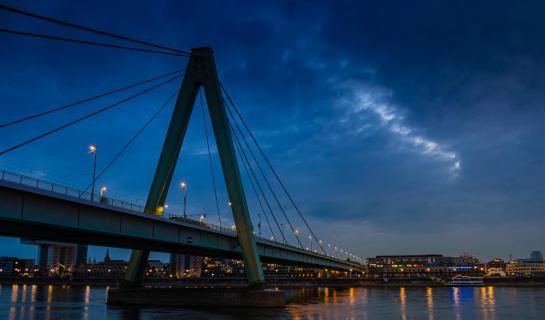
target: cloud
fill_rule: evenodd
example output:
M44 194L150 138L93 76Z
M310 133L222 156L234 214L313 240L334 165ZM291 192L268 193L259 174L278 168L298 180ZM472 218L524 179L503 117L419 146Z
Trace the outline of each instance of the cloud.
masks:
M461 170L461 160L458 154L445 145L439 142L420 134L418 129L413 127L408 124L405 116L406 112L402 109L389 102L392 93L387 90L371 86L358 82L351 82L342 86L347 94L340 100L341 106L345 108L348 114L339 121L345 123L351 120L356 122L356 128L355 133L359 133L372 128L386 130L400 141L410 146L422 155L434 158L447 164L451 173L455 174ZM374 116L378 121L378 125L373 126L369 116Z

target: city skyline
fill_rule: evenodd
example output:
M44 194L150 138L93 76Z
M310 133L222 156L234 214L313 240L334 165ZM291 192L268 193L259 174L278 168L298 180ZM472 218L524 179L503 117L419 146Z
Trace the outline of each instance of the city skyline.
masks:
M320 238L347 248L362 257L390 254L438 253L456 255L467 252L484 259L526 256L530 250L543 250L545 209L543 177L545 153L538 138L544 135L543 81L539 79L544 68L543 45L534 42L545 26L539 15L528 15L523 4L474 5L470 8L431 2L409 7L346 3L341 4L284 2L273 4L192 4L161 2L149 10L149 4L83 3L76 9L64 3L45 4L24 1L16 3L19 7L57 17L186 49L207 45L214 48L220 76ZM185 60L55 44L50 42L17 39L3 33L1 58L8 76L0 80L4 122L130 83L134 79L146 78L184 66ZM92 159L87 147L97 145L97 165L101 169L178 85L174 85L98 119L107 126L99 128L93 120L0 158L1 167L85 188L92 179ZM108 195L145 200L172 108L165 110L118 162L97 183L97 190L106 185ZM206 212L211 222L216 216L198 105L196 108L167 202L174 212L182 213L182 179L188 183L188 212L194 216ZM33 127L4 128L2 149L101 105L97 104L36 121ZM57 28L2 12L0 18L11 26L31 31L58 32ZM34 250L18 243L18 239L0 237L1 255L35 256ZM223 224L233 224L222 179L218 183ZM128 257L128 251L110 250L112 257ZM91 247L90 256L103 256L103 248ZM258 206L249 195L254 217ZM207 19L190 14L197 11ZM113 19L122 13L123 19Z

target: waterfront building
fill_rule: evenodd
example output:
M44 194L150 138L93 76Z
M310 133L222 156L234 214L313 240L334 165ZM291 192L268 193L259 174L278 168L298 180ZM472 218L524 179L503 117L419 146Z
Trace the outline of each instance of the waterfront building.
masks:
M39 240L25 239L21 239L21 244L30 244L39 246L38 257L38 270L42 275L57 276L62 276L71 275L74 271L76 267L85 264L87 257L87 253L88 249L87 245Z
M466 254L456 257L450 257L437 254L426 254L424 255L396 255L378 256L366 259L368 272L368 276L376 278L427 278L434 277L438 278L449 279L456 275L462 274L465 275L484 275L484 265L476 258Z
M167 270L165 270L165 265L166 264L159 260L148 260L148 268L146 272L146 276L154 276L163 277L167 275Z
M204 261L203 257L199 256L190 256L189 263L189 274L188 272L189 277L201 277L202 272L203 268L203 261Z
M502 259L496 258L487 263L485 268L487 277L503 277L507 276L505 271L506 265L504 261Z
M103 262L98 262L94 261L77 267L74 277L83 278L110 278L122 279L126 273L128 262L123 260L119 260L111 259L109 254L109 250L107 249Z
M529 259L519 259L513 260L506 264L505 271L507 276L514 277L545 277L545 262L542 255L540 251L532 251L530 255Z
M169 270L171 275L176 278L181 278L184 276L186 268L185 259L186 261L186 255L180 254L171 254L170 257L169 266Z
M171 254L169 264L169 270L171 274L177 278L190 277L201 277L203 269L204 259L200 256L195 256L179 254Z
M15 257L8 257L2 256L0 259L0 276L8 277L9 276L32 276L36 269L35 266L35 259L23 259Z
M204 267L201 274L202 277L231 277L244 276L244 267L243 262L239 260L221 259L206 257L203 260Z

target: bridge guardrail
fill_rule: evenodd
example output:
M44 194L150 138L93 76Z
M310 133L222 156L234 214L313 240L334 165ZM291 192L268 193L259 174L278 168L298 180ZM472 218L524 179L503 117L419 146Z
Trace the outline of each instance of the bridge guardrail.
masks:
M130 202L109 197L101 196L87 191L84 191L71 187L16 173L1 169L0 181L5 181L54 193L70 197L124 209L140 213L144 213L144 207ZM167 212L163 214L163 218L187 223L206 228L232 234L235 236L237 235L236 229L227 228L212 224L202 222L202 221L184 217L179 215L175 215ZM301 249L301 248L260 237L256 235L256 238L266 241L269 241L283 246ZM335 257L317 252L311 252L315 254L340 261L346 261ZM358 263L357 261L349 260L352 263Z
M0 180L51 192L62 195L92 202L142 213L144 212L144 206L139 205L126 201L100 195L95 193L94 195L88 191L84 191L64 185L59 184L33 177L1 169ZM166 212L162 218L175 220L211 229L230 233L236 235L236 230L222 227L197 220L173 214Z

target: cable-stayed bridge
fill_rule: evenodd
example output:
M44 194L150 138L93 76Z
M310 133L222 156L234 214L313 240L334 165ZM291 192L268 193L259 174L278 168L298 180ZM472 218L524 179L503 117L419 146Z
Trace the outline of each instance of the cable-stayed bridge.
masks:
M133 249L144 248L154 251L202 255L234 259L241 259L241 249L238 244L236 228L227 228L180 216L160 216L145 214L142 206L111 198L104 198L91 201L90 194L69 187L6 171L0 171L0 233L4 235L106 246L113 246ZM358 272L362 270L361 264L334 257L328 254L319 253L256 236L259 255L263 262L334 269Z
M362 272L361 259L348 251L340 249L317 236L260 145L227 90L219 79L212 49L207 47L184 51L48 17L6 6L0 4L0 10L72 29L88 32L114 41L107 42L40 33L0 26L0 32L7 35L50 40L69 45L83 45L130 51L135 53L161 55L187 60L185 68L168 72L40 112L12 120L5 112L5 119L0 119L0 130L9 127L26 125L36 119L133 89L140 90L133 94L66 122L26 140L16 142L0 151L0 157L31 145L71 127L126 104L157 89L181 80L180 88L172 92L148 120L98 172L87 187L79 190L2 170L0 181L0 234L4 235L129 248L133 250L123 287L138 287L142 280L145 266L150 251L173 252L243 259L249 285L260 286L265 282L261 262L269 262ZM216 226L202 221L168 216L165 201L195 103L200 106L217 211L220 225ZM96 194L95 184L140 136L153 121L172 103L174 108L146 203L141 206ZM222 227L208 128L210 125L214 136L234 222L232 229ZM251 221L251 211L257 211L265 220L266 237L256 233L255 224L261 229L261 222ZM250 195L256 198L259 207L250 210L247 199ZM304 247L307 235L311 245ZM299 230L295 221L305 228ZM209 118L205 113L205 100Z

